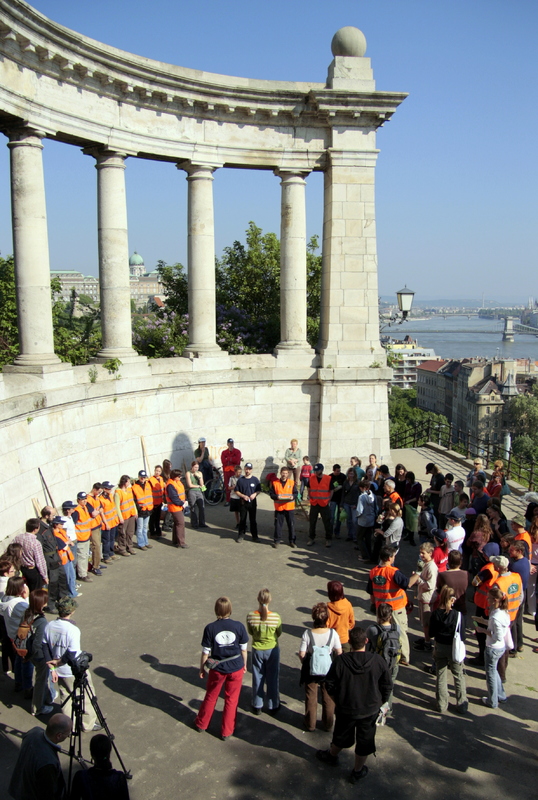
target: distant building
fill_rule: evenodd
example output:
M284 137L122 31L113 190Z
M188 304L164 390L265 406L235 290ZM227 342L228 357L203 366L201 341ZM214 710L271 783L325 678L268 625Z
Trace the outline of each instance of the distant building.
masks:
M393 372L393 377L391 380L391 385L406 389L415 387L417 380L417 366L425 361L436 360L437 356L432 348L422 348L418 346L417 341L408 336L401 340L390 339L386 341L382 341L383 346L391 353L395 360L392 366Z
M503 440L504 404L512 397L528 391L531 383L538 373L536 363L525 359L512 360L500 359L470 358L446 361L440 367L438 362L426 362L417 367L417 406L422 409L444 414L453 425L456 434L459 430L464 438L468 434L483 442L499 443Z
M135 251L129 260L130 288L131 299L139 306L147 303L150 299L163 294L163 286L161 282L159 273L155 270L150 273L146 272L142 256ZM60 279L62 288L61 297L66 302L70 301L73 288L78 296L87 295L93 302L98 303L100 299L99 290L99 280L93 276L85 276L81 273L76 271L51 271L51 277L56 277Z

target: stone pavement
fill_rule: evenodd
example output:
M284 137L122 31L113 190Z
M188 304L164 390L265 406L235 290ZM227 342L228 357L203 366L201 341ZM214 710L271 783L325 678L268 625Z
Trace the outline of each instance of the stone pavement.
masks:
M298 522L298 549L271 549L272 503L263 496L259 513L262 542L236 544L232 514L223 506L208 509L209 531L187 531L188 551L172 549L169 534L149 551L117 562L90 586L86 584L75 619L81 627L83 647L93 653L92 672L98 698L126 765L132 770L131 797L135 800L149 800L175 797L249 800L287 797L350 798L411 798L479 800L530 796L534 790L538 732L538 654L533 653L534 628L527 619L524 654L509 663L507 690L510 698L503 710L490 711L479 702L485 691L484 672L470 667L467 671L470 712L464 719L450 712L440 715L433 710L434 679L422 671L426 659L412 650L412 667L400 669L395 694L394 719L378 732L378 759L370 758L370 776L357 789L345 781L353 762L352 752L344 752L337 770L316 761L315 749L329 747L330 733L302 731L303 691L299 686L298 644L312 605L325 597L326 582L342 578L359 622L371 619L365 592L367 569L358 563L352 545L342 539L326 550L320 538L316 547L306 549L307 522ZM234 605L233 617L242 620L256 605L257 591L268 585L274 597L273 607L283 618L281 685L282 710L278 718L250 714L250 674L245 678L235 736L223 743L219 738L221 699L208 733L197 734L191 726L205 690L197 675L203 626L214 619L213 606L218 595L229 594ZM9 778L20 743L20 733L39 723L29 715L29 703L13 693L11 678L0 677L0 733L0 797L6 797ZM404 544L398 565L408 573L415 567L416 549ZM392 458L420 471L421 452L395 452ZM413 639L420 634L416 614L410 620ZM83 736L87 754L89 736ZM474 655L472 636L469 651Z

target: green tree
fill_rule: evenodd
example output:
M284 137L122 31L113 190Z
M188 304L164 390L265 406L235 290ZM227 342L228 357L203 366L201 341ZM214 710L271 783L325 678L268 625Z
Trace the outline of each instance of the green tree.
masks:
M160 276L161 283L163 284L166 303L168 310L180 315L188 314L188 277L182 264L178 263L171 265L166 264L163 260L159 260L156 269Z
M54 276L51 280L52 310L55 352L62 361L78 365L85 364L99 352L102 343L99 310L89 303L83 303L74 290L71 294L70 301L66 304L61 297L62 288L60 279Z
M509 400L506 407L506 418L508 427L511 433L516 437L525 436L529 436L538 444L538 388L535 384L533 388L532 393L520 395Z
M430 421L434 430L436 425L443 425L447 426L444 430L448 430L448 419L443 415L439 415L419 409L416 405L417 395L417 389L404 389L394 386L388 396L388 406L391 443L397 443L398 438L402 435L413 431L417 424Z
M12 362L19 352L16 298L14 266L13 256L9 256L5 259L0 257L0 368Z
M160 259L157 268L164 289L165 301L164 307L141 315L137 313L133 318L133 345L139 354L151 358L163 358L181 355L188 341L188 280L183 266L179 263L170 266Z
M313 347L317 346L319 337L320 319L321 295L322 256L317 254L319 247L319 239L317 235L313 235L307 245L307 336L309 344Z

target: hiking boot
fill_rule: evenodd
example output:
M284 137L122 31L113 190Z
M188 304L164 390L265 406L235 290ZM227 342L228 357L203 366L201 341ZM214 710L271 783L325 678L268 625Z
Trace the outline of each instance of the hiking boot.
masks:
M352 770L348 779L351 784L355 784L361 779L365 777L368 773L368 768L365 764L359 771Z
M295 542L293 541L289 543L290 548L296 548L297 546Z
M467 700L456 707L456 713L460 714L461 715L465 715L468 711L468 704Z
M82 582L93 582L93 579L87 576L86 577L80 578L78 579Z
M329 749L325 750L320 750L316 751L316 758L319 760L332 766L337 766L339 762L338 756L334 756L331 754Z

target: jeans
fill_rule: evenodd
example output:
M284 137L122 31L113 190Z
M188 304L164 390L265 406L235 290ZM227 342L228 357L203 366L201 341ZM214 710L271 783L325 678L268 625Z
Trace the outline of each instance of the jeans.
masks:
M116 533L116 526L111 529L107 530L103 529L101 532L102 552L102 557L104 561L108 561L111 557L113 555L113 551Z
M355 543L357 540L357 511L356 506L353 506L347 503L343 503L343 507L346 512L347 516L347 522L346 520L348 538L351 538Z
M30 661L25 662L19 654L15 654L14 672L15 684L21 685L24 690L32 689L32 680L34 667Z
M504 648L498 649L486 646L485 651L485 666L488 697L489 704L493 708L497 708L499 700L501 703L507 699L504 690L501 678L498 672L497 667L498 662L504 654Z
M255 708L263 708L265 691L265 684L267 688L267 706L269 710L276 709L280 706L279 686L280 650L278 646L271 649L265 650L252 649L252 706Z
M334 536L339 539L341 526L340 517L340 506L337 502L331 501L329 505L330 511L331 521L333 529Z
M148 545L148 537L149 515L144 517L138 515L136 522L136 530L137 544L139 548Z
M75 561L68 561L63 567L66 577L68 589L69 593L71 597L77 597L76 581L75 566Z
M307 478L301 478L300 485L300 493L302 498L305 499L305 489L308 488L309 484L309 479Z
M31 662L35 669L34 689L33 693L31 706L33 714L39 713L44 706L50 706L55 692L52 687L51 672L44 657L40 659L31 658Z
M467 701L465 678L463 670L465 664L453 661L452 656L452 644L435 643L435 647L434 656L436 668L436 699L439 710L443 711L447 709L449 699L447 677L448 669L453 674L456 697L456 702L459 707Z

